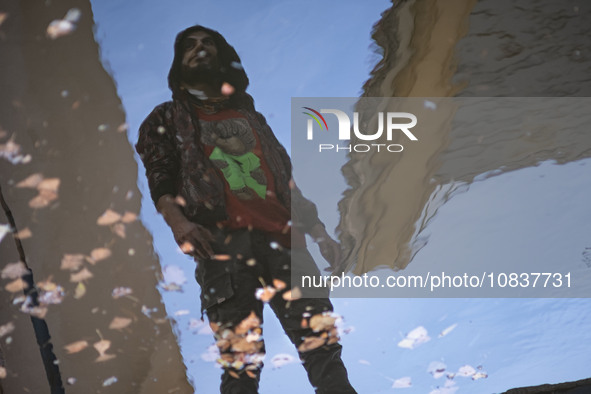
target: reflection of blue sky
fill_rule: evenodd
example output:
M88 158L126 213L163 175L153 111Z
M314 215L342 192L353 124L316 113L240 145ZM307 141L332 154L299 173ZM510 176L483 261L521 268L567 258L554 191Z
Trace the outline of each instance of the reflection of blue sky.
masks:
M239 52L251 81L250 93L280 139L287 147L290 143L290 97L295 96L356 96L377 58L370 48L370 29L390 3L384 0L324 2L298 1L165 2L151 1L127 3L97 0L92 5L103 57L115 79L130 125L129 139L135 143L139 124L155 105L170 98L165 78L172 58L172 43L177 32L190 25L200 23L220 31ZM587 378L590 358L580 345L591 342L589 300L451 299L335 299L336 308L356 330L342 338L351 379L361 393L391 392L391 379L412 376L414 387L407 392L426 393L443 383L443 378L435 380L426 371L430 361L444 361L452 372L465 364L482 365L490 377L473 383L469 379L455 378L462 393L491 393L518 386ZM213 342L211 336L195 334L188 329L189 318L199 318L198 286L193 282L184 286L184 293L163 293L170 316L179 310L190 310L190 315L178 317L176 327L189 373L199 394L217 392L219 369L201 360L201 353ZM543 211L542 216L533 211L502 219L508 229L535 221L521 231L538 231L551 239L553 222L564 220L571 224L578 243L547 249L556 252L566 247L574 260L582 251L584 216L577 217L575 208L567 218L558 211ZM535 176L516 179L516 174L498 178L497 188L509 187L516 182L531 182L537 194L550 193L556 187L563 193L579 191L578 184L566 182L572 174L567 166L551 167L537 167ZM167 228L146 197L142 217L155 236L155 245L163 265L172 264L182 266L190 278L194 263L178 253ZM268 364L262 382L262 393L310 393L303 368L293 364L275 370ZM439 234L447 234L448 223L462 213L476 226L488 219L473 217L490 211L475 208L487 191L472 190L462 196L462 205L449 205L448 216L442 215L431 230L433 243ZM267 312L265 327L268 358L278 353L296 354L272 314ZM406 333L419 325L426 327L432 339L413 351L395 346ZM559 185L545 184L541 186L533 182L536 176L558 171L565 182ZM516 231L504 234L514 247L523 246L524 258L537 252L534 247L515 240ZM426 249L421 253L460 253L458 244L451 249L443 243L433 249ZM458 327L440 340L436 334L456 322ZM576 194L579 209L585 208L583 192ZM321 207L324 218L335 214ZM499 258L511 250L494 251ZM142 174L140 183L145 192L145 180ZM475 245L472 249L477 259L479 250Z

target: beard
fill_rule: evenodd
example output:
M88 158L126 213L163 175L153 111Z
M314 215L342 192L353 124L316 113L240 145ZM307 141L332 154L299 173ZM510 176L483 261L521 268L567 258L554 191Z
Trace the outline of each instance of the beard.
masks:
M204 83L209 84L213 86L221 85L222 81L222 75L218 67L213 67L207 64L203 64L195 67L190 67L185 65L181 65L181 80L188 85L192 85Z

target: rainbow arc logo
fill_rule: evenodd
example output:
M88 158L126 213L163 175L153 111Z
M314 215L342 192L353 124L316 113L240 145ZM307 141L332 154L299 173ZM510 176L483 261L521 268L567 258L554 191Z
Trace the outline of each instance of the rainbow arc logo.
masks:
M328 128L327 123L323 116L317 111L309 107L301 107L303 108L314 113L315 114L312 114L308 112L303 112L303 114L305 114L309 116L315 120L318 124L322 131L324 129L322 124L319 119L320 117L325 127L328 132ZM308 131L308 139L312 139L312 129L311 124L312 120L311 119L307 122L309 122Z

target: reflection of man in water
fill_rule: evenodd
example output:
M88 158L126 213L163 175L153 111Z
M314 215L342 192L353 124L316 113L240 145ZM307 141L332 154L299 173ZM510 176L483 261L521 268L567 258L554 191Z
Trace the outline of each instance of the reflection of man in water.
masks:
M337 268L340 261L340 246L329 237L318 217L315 205L303 197L291 179L291 164L288 156L260 113L256 112L252 98L245 91L249 81L236 52L218 32L199 26L194 26L179 33L175 42L175 55L168 79L174 100L158 105L142 124L136 148L145 165L152 198L173 232L175 239L185 253L193 255L198 262L196 277L201 287L202 310L206 311L220 351L220 363L224 369L221 386L221 393L256 393L264 354L261 327L264 301L270 304L290 339L297 347L310 381L318 393L355 393L348 380L346 370L340 357L341 351L330 301L326 298L300 298L298 287L290 288L292 250L313 266L314 274L320 274L305 248L305 233L310 234L331 266Z

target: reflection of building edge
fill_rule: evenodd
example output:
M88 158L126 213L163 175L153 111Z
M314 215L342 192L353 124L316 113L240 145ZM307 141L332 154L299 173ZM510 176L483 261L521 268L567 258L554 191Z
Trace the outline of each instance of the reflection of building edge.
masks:
M578 96L589 96L591 85L583 83L588 75L586 64L561 59L562 67L571 71L560 79L545 78L549 70L540 63L531 62L530 67L520 67L535 53L551 54L554 47L573 40L572 47L584 45L582 41L586 30L584 15L580 15L541 40L534 27L552 25L547 23L555 14L554 3L538 4L541 10L532 17L509 2L476 1L459 1L439 8L435 1L408 1L397 2L376 25L373 36L384 55L364 87L364 97L558 96L562 89ZM531 136L516 135L514 129L492 134L476 130L439 127L435 135L419 136L421 142L420 153L414 152L398 157L380 157L375 152L351 153L342 171L350 187L339 204L341 240L350 258L349 264L357 275L382 266L403 269L426 242L421 233L438 208L456 193L467 189L476 177L488 177L531 166L552 159L560 164L588 157L591 136L579 127L557 132L551 129L544 130L544 119L530 121L536 133ZM488 16L498 9L511 10L503 14L502 35L495 33L490 25L499 20ZM527 42L530 47L517 55L507 52L504 48L517 46L507 40ZM362 178L380 184L377 189ZM426 180L435 179L433 183L420 183L421 178ZM563 14L569 14L568 6L563 4ZM377 180L373 174L387 174ZM564 100L565 107L572 105ZM459 62L456 67L455 55Z
M421 186L421 179L428 178L423 169L433 167L429 162L444 149L447 142L445 136L440 134L435 138L419 138L422 152L392 157L367 154L351 154L349 162L343 167L343 172L351 188L345 192L345 197L339 202L341 239L355 274L371 271L379 266L389 266L396 269L403 269L410 262L414 246L412 237L415 226L435 186ZM372 73L372 77L364 86L364 97L450 97L457 91L450 83L453 72L453 54L455 41L462 37L466 29L466 20L475 1L457 0L443 7L435 1L412 1L398 2L385 13L375 29L373 36L385 55ZM381 110L387 110L389 103L377 103ZM357 232L365 235L357 240L352 234ZM359 181L370 178L374 184ZM388 228L387 232L380 231L380 227ZM377 179L371 174L380 174Z
M29 228L33 236L22 241L37 282L49 278L66 289L67 295L60 305L51 305L46 318L64 382L73 376L76 384L66 386L67 393L122 392L147 393L164 392L193 393L186 379L184 366L156 286L159 266L154 256L149 235L138 221L124 224L125 238L116 235L111 226L97 226L97 218L108 209L121 213L139 211L140 197L137 187L137 166L125 134L116 130L125 120L113 81L104 70L98 58L98 48L92 33L92 15L90 3L67 1L56 4L7 2L2 10L9 15L0 28L2 57L0 61L2 84L0 127L8 133L0 141L5 144L10 135L32 159L30 163L13 165L4 159L0 160L1 182L19 229ZM47 392L48 386L29 318L10 303L11 299L6 292L0 307L0 325L12 321L17 328L10 334L11 344L1 344L9 376L1 382L5 393ZM70 273L59 268L64 254L88 254L96 247L109 247L112 256L95 264L83 263L94 276L85 281L86 293L81 299L73 299L75 283L70 282ZM45 178L60 178L58 198L47 207L35 210L27 205L37 191L13 186L33 173L41 173ZM80 9L82 16L77 31L53 41L45 37L45 30L51 20L61 18L73 7ZM0 245L1 266L19 259L8 235ZM101 336L112 343L107 353L117 357L104 362L95 362L98 354L92 345L101 340ZM81 340L88 340L89 348L74 354L67 354L63 346ZM114 317L132 318L131 326L122 330L108 329ZM112 298L111 291L120 286L133 288L132 297ZM149 318L141 313L142 305L157 309L160 316ZM111 387L103 387L103 383L112 376L118 379Z

